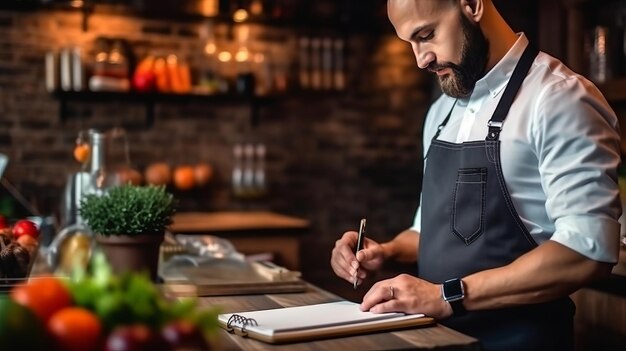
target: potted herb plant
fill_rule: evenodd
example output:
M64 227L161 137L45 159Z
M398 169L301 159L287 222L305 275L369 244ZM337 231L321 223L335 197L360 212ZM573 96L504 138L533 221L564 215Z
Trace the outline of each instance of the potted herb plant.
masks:
M95 235L96 241L106 256L114 271L118 273L125 271L149 271L151 278L156 280L159 253L159 249L164 237L166 227L171 223L175 208L175 202L172 194L166 191L163 186L137 186L129 184L110 189L103 195L88 194L81 200L80 209L80 214L87 225Z

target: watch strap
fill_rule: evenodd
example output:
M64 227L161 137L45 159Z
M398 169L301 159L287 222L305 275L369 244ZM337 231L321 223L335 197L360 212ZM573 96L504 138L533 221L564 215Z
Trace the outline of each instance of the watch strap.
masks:
M467 312L463 304L463 299L453 301L449 301L449 303L453 311L453 315L456 316L462 316L466 314Z

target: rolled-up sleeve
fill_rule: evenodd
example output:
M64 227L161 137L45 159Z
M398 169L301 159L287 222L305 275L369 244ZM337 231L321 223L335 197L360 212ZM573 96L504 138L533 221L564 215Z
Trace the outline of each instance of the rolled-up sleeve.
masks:
M555 225L555 232L550 239L568 247L593 260L612 263L617 262L619 251L619 237L620 227L618 219L622 211L619 197L617 169L620 162L620 138L618 121L614 113L597 89L589 82L580 77L572 77L546 87L542 92L534 114L536 118L532 132L538 159L542 186L546 195L546 212Z

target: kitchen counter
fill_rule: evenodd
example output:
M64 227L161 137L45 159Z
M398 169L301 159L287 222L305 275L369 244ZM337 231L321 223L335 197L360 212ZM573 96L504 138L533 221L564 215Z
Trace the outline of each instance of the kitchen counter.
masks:
M587 287L579 290L571 296L576 305L576 313L574 322L577 350L583 351L590 350L623 350L626 343L626 249L621 248L619 262L613 267L613 274L607 279L594 283Z
M178 213L174 216L172 224L170 228L173 232L180 233L234 232L249 230L281 230L306 229L310 226L308 220L270 212L259 211L225 212L186 212Z
M256 340L229 333L222 329L219 332L220 341L217 348L226 351L252 350L261 351L285 350L294 351L356 350L458 350L477 351L482 349L478 340L438 324L430 327L417 327L399 330L316 340L283 344L266 344ZM298 306L344 300L339 297L310 284L304 293L282 294L266 294L231 296L199 297L200 306L219 306L223 313L227 313L274 308Z

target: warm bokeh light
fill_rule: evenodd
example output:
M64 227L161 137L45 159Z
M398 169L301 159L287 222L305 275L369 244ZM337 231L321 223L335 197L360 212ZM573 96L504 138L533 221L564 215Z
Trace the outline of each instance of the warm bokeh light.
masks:
M253 61L256 63L263 63L265 60L265 55L262 53L257 53L253 55Z
M248 61L250 55L248 50L244 47L242 47L236 52L235 56L235 60L238 62L243 62Z
M253 0L251 4L250 5L250 11L252 15L258 16L262 14L263 12L263 2L260 0Z
M216 53L217 51L217 47L215 43L211 41L210 41L208 42L207 42L204 48L205 53L208 55L212 55Z
M250 36L250 27L247 25L238 25L236 29L236 38L239 43L244 43L248 41Z
M218 54L218 60L222 62L229 62L232 58L231 52L223 51Z
M204 16L210 17L217 16L219 12L219 4L218 0L201 0L199 6L200 13Z
M244 9L239 9L235 11L233 15L233 21L238 22L243 22L247 20L248 16L248 12Z

